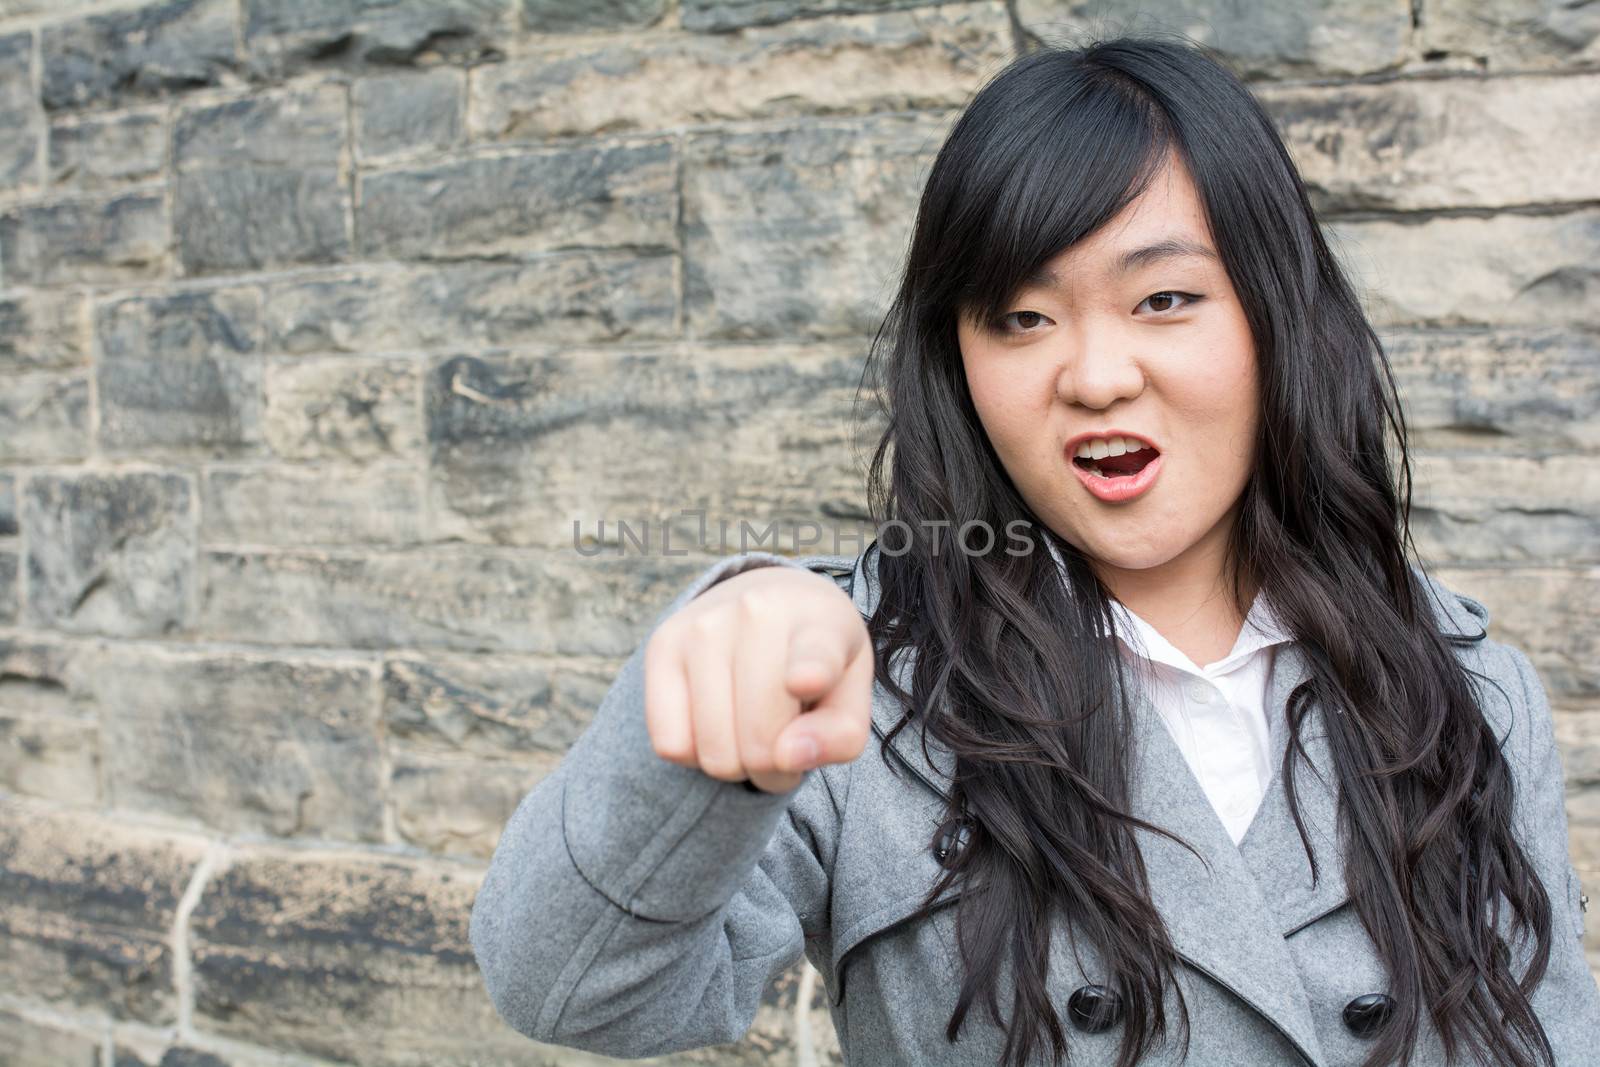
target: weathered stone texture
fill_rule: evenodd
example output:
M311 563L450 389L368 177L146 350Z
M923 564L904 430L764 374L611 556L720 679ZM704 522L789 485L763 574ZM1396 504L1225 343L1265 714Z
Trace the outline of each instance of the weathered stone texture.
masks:
M100 1054L101 1042L99 1034L70 1029L53 1023L26 1018L8 1011L0 1010L0 1031L6 1042L7 1067L102 1067Z
M584 534L596 533L601 520L672 519L674 543L694 544L700 521L681 512L702 508L711 515L793 525L818 519L820 505L848 501L863 507L846 414L862 371L861 357L851 351L704 347L690 360L678 352L580 353L494 359L459 356L440 360L430 370L424 401L429 431L429 489L436 535L500 543L527 543L571 549L576 522Z
M457 255L549 251L569 247L676 246L673 147L661 141L478 158L419 170L384 171L362 180L359 228L363 253L372 257L427 258Z
M512 0L430 0L426 3L396 3L391 0L321 0L313 5L298 0L241 0L245 49L252 72L259 77L274 79L317 68L337 68L360 74L400 65L479 61L499 57Z
M465 1067L486 1062L529 1065L544 1062L527 1039L507 1028L485 996L466 934L477 875L458 866L392 861L346 853L259 853L243 855L212 879L192 919L196 1024L208 1032L336 1060L409 1067Z
M48 163L49 181L52 186L67 190L94 190L159 179L165 167L167 150L167 125L159 111L139 111L106 116L94 115L70 120L58 119L50 127Z
M403 271L387 270L286 279L268 284L265 295L268 351L291 353L340 352L516 344L556 344L665 338L677 333L677 258L667 255L577 251L538 257L524 262L464 262Z
M8 949L0 955L0 988L26 990L29 997L60 1008L89 1008L119 1019L169 1026L176 1020L171 932L180 899L205 850L202 841L187 836L114 823L98 816L15 802L0 793L0 900L0 935Z
M1546 0L1425 0L1421 6L1418 43L1424 50L1466 57L1482 69L1493 72L1504 70L1550 69L1594 63L1600 56L1600 13L1593 4Z
M383 835L376 692L370 666L357 661L265 659L259 656L139 651L107 649L98 699L105 738L106 778L113 805L131 810L158 811L226 831L379 843Z
M1600 74L1547 77L1476 79L1460 78L1324 88L1279 88L1261 92L1262 98L1290 147L1319 212L1343 210L1464 208L1593 201L1597 191L1595 155L1600 139Z
M1156 8L1137 0L1015 0L1016 15L1024 32L1047 43L1075 44L1090 34L1109 36L1121 31L1178 31L1213 49L1246 78L1263 78L1364 75L1399 68L1410 56L1412 30L1411 5L1407 0L1344 0L1334 8L1321 0L1280 0L1270 4L1242 5L1223 0L1175 0Z
M6 379L0 392L0 462L52 462L81 460L89 454L89 383L86 374L80 372L42 373L20 375Z
M816 338L870 335L882 320L909 237L920 191L939 143L951 120L943 116L898 115L861 120L819 122L777 131L710 133L688 139L684 176L685 302L692 337L704 338Z
M457 146L464 136L466 73L458 69L442 68L377 75L357 81L351 89L356 118L354 135L358 153L363 160L399 155L438 153Z
M17 289L0 296L0 374L33 369L63 368L86 363L88 348L88 302L80 292L43 289Z
M124 637L158 637L185 630L188 624L192 561L195 544L190 482L182 476L136 472L123 474L34 475L23 493L22 528L28 551L29 619L62 631Z
M534 139L590 133L661 129L689 124L802 115L958 107L1010 57L1010 27L1003 4L995 2L798 23L734 34L664 37L656 42L625 41L578 50L554 49L475 70L471 127L476 138Z
M420 453L421 428L417 402L419 373L413 360L355 360L338 356L273 362L268 371L266 436L274 454L284 459L357 461L413 458Z
M108 198L99 197L17 206L0 215L0 270L7 285L52 285L74 283L105 284L160 277L165 267L169 245L167 207L160 193L135 192Z
M117 105L178 93L197 87L229 84L237 79L233 0L173 0L46 25L42 30L41 48L44 62L41 92L44 105L54 110L91 105Z
M321 465L211 470L203 476L201 503L201 542L207 544L299 545L414 544L423 540L420 477L408 466L371 467L348 464L333 466ZM323 401L330 413L365 418L350 398Z
M226 456L257 451L262 437L262 364L258 355L261 333L261 296L254 288L185 291L152 297L134 296L101 303L95 323L101 357L97 377L100 405L99 436L103 448L110 452Z
M42 184L39 170L40 142L44 126L43 112L33 88L34 62L33 35L27 32L0 35L0 189L23 190Z

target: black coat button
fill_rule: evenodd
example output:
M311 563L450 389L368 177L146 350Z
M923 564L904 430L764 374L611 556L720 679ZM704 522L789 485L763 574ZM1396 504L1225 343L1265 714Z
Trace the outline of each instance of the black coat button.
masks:
M1075 991L1070 997L1068 1003L1069 1015L1073 1024L1083 1031L1094 1033L1104 1031L1117 1023L1121 1016L1121 1001L1117 994L1102 985L1086 985Z
M948 821L940 827L933 846L934 853L942 865L948 866L950 861L965 848L969 835L967 824L961 821Z
M1389 1019L1395 1006L1394 998L1382 993L1369 993L1352 999L1343 1009L1343 1019L1348 1028L1356 1035L1365 1038L1374 1036Z

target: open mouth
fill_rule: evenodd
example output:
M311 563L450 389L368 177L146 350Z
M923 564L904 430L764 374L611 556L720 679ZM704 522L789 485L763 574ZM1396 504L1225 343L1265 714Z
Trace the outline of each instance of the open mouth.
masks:
M1160 454L1155 449L1147 447L1134 452L1129 452L1116 456L1106 456L1097 460L1086 457L1076 457L1072 460L1075 465L1100 477L1110 479L1135 476Z

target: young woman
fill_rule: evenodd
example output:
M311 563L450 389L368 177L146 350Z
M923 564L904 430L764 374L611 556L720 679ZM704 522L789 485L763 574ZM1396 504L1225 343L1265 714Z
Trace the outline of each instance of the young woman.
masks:
M975 97L939 151L924 191L904 279L871 358L891 422L871 466L870 498L882 535L859 556L730 555L704 570L662 613L559 768L529 793L507 826L475 903L470 935L492 999L510 1025L540 1041L630 1058L740 1040L769 982L805 954L823 976L845 1059L857 1064L1307 1065L1590 1064L1600 1055L1600 992L1585 963L1583 902L1567 850L1562 771L1545 692L1524 652L1486 637L1487 610L1408 561L1410 479L1404 426L1381 345L1326 246L1289 156L1256 100L1227 70L1184 42L1147 36L1042 50L1014 62Z

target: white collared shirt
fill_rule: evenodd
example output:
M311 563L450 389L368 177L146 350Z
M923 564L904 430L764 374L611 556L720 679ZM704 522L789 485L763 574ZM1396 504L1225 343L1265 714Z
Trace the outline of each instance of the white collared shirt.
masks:
M1240 843L1271 781L1271 730L1265 702L1276 646L1294 639L1283 627L1264 594L1257 594L1230 652L1221 659L1201 667L1117 599L1110 602L1120 649L1125 659L1149 667L1135 674L1140 679L1149 676L1153 685L1152 702L1235 844ZM1064 582L1064 564L1052 543L1046 542Z
M1148 667L1153 689L1151 700L1236 845L1242 839L1272 778L1270 726L1264 701L1276 645L1293 639L1281 626L1264 594L1257 595L1230 652L1212 664L1197 665L1144 620L1115 599L1111 602L1120 646L1125 657L1140 657Z

